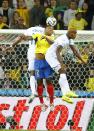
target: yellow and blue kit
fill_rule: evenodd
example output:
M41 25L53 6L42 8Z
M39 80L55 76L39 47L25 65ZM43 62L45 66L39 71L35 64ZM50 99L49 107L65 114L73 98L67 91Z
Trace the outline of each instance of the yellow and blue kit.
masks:
M34 65L35 71L35 78L37 79L48 78L52 76L52 71L53 73L52 69L45 59L39 60L40 59L35 59ZM50 45L46 39L45 37L44 39L42 34L36 34L32 36L32 37L36 42L35 54L41 53L41 54L45 55L47 51L50 46ZM53 37L51 36L49 36L49 39L53 40Z

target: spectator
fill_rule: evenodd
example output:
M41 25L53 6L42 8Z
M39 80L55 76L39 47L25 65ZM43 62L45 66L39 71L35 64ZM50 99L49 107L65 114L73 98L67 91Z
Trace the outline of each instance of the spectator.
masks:
M83 17L88 23L87 27L85 28L88 30L92 29L91 28L90 17L89 13L88 4L84 2L82 6L82 8L83 14L82 12Z
M82 6L85 1L86 0L78 0L78 8L82 8Z
M48 7L50 4L50 0L40 0L40 4L45 7Z
M63 6L63 8L67 9L68 8L71 1L72 0L57 0L57 5L59 6Z
M13 0L8 0L10 8L11 7L13 6ZM0 8L2 5L3 0L0 0Z
M40 1L38 0L34 0L34 6L30 11L30 26L33 27L37 25L41 25L41 24L45 25L46 17L45 19L44 8L40 5ZM43 23L42 24L42 22L43 22Z
M75 28L77 30L85 30L87 25L88 25L88 24L86 20L82 18L82 10L78 9L75 15L75 18L71 19L68 26L68 29L73 28Z
M45 9L45 13L46 17L49 17L54 15L54 11L56 7L56 0L51 0L50 2L50 6Z
M17 7L16 11L20 14L21 17L23 17L24 21L27 27L28 26L29 28L29 11L26 6L25 0L17 0Z
M25 0L26 6L29 10L30 9L32 8L34 4L34 0ZM13 0L13 8L15 8L16 10L17 6L17 0Z
M88 3L89 16L90 17L89 22L91 26L94 14L94 0L86 0L84 1ZM91 28L90 27L90 29L91 29Z
M77 5L75 1L71 1L70 4L70 8L65 11L64 16L64 28L67 29L68 27L69 21L74 18L75 18L76 8L77 10Z
M14 11L12 21L10 27L10 28L14 29L14 27L18 25L18 20L20 16L20 14L16 11Z
M8 25L3 22L3 17L0 13L0 29L8 29L9 28Z
M18 19L18 20L17 24L13 26L13 29L27 29L27 25L26 27L23 17L20 16Z
M2 5L2 7L0 7L0 14L1 14L6 17L7 17L7 24L8 26L11 22L11 19L13 15L13 9L9 7L9 3L8 0L3 0Z
M57 22L57 23L55 27L56 30L60 30L64 29L64 25L62 15L59 11L59 14L58 12L56 16Z
M34 0L25 0L27 8L30 10L34 5Z

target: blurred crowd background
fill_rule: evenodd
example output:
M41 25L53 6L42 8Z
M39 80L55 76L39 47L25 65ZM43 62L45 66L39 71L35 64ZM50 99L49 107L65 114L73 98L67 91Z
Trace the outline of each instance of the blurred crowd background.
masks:
M75 25L77 25L76 28L80 30L94 30L94 0L0 0L0 28L3 29L9 28L12 29L24 29L38 25L45 25L45 22L48 16L54 16L57 20L57 24L55 27L56 30L62 30L67 29ZM79 10L78 12L76 11Z

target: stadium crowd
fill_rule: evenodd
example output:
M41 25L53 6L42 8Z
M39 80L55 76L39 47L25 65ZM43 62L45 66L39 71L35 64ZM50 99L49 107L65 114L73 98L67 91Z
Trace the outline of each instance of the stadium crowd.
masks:
M94 30L94 0L0 0L0 29L9 29L7 28L14 29L24 29L38 25L45 25L45 22L48 16L53 16L57 19L57 23L55 27L56 30L62 30L67 29L74 26L79 30Z

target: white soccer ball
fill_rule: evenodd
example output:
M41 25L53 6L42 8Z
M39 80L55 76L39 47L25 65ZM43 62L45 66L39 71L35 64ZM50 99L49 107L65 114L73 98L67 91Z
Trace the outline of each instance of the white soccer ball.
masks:
M51 26L55 26L57 22L56 18L52 16L50 17L48 17L46 21L46 24Z

